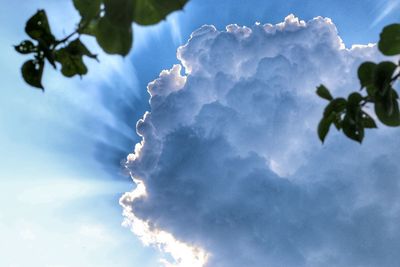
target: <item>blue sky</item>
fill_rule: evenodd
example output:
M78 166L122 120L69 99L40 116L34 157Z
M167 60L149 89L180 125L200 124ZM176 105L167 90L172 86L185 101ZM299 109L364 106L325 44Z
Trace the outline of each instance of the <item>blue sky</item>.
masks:
M3 83L1 96L0 129L1 164L0 181L2 192L0 199L0 248L4 253L0 260L0 266L15 267L29 265L33 267L52 266L74 267L87 266L159 266L159 251L142 246L139 240L126 229L120 226L122 218L118 200L122 193L130 190L134 187L129 177L122 173L120 163L139 140L135 133L135 123L149 107L146 85L157 77L161 70L168 69L177 62L176 49L187 41L191 33L204 24L212 24L219 30L232 23L250 26L256 22L267 23L278 23L291 13L306 21L318 16L326 16L333 20L345 45L375 43L383 26L399 20L400 7L397 1L300 1L241 1L211 1L191 0L184 12L174 13L167 21L152 27L135 27L135 39L134 50L127 58L111 57L100 54L101 63L89 62L90 74L82 79L66 79L48 68L44 82L47 90L44 94L25 85L19 76L19 68L25 59L13 51L11 45L24 39L23 25L27 18L38 8L47 8L55 33L69 32L78 18L69 0L57 1L19 1L2 1L3 10L0 20L3 26L0 30L2 36L0 70ZM92 40L88 40L94 52L99 50Z

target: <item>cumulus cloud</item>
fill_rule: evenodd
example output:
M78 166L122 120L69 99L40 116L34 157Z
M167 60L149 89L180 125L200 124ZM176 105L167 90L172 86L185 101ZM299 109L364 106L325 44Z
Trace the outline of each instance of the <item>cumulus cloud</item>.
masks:
M362 147L334 133L323 147L316 137L316 128L324 102L315 96L315 86L322 83L333 89L333 95L343 95L359 86L355 78L357 66L364 60L378 60L379 54L374 45L345 47L331 19L319 17L306 22L290 15L281 23L274 25L257 23L249 28L231 24L222 32L211 26L204 26L193 32L187 44L179 48L177 55L181 64L173 66L171 70L161 72L160 77L148 85L151 109L137 124L137 131L143 140L128 158L127 165L138 186L136 190L123 196L120 202L124 209L125 222L145 243L156 245L170 253L172 257L167 266L241 267L246 266L262 267L267 266L347 267L352 266L396 266L400 260L400 226L397 222L400 217L399 170L395 160L399 155L398 131L381 129L377 132L368 132L367 141ZM167 233L172 236L162 238Z

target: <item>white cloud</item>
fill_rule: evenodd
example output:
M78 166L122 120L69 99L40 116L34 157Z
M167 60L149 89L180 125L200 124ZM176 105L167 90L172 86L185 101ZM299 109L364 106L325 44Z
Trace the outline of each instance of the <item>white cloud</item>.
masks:
M188 43L178 49L178 57L187 74L182 75L179 65L161 73L158 79L149 84L151 110L137 123L137 131L143 140L128 158L128 166L138 185L137 190L124 195L120 201L124 209L125 222L143 240L173 254L169 266L183 266L180 258L191 255L193 261L196 253L171 253L175 244L185 244L185 249L203 252L207 259L206 267L272 266L342 267L353 266L395 266L400 259L397 252L400 248L399 209L399 170L395 160L399 155L399 143L393 133L383 129L376 133L368 132L366 143L361 147L336 134L329 136L328 144L321 146L316 135L316 127L325 103L315 96L315 86L323 83L332 89L334 95L343 95L359 87L356 77L357 66L364 60L377 60L379 56L374 45L345 47L332 20L319 17L306 23L291 15L282 23L244 27L229 25L226 31L218 31L214 26L203 26L192 34ZM159 233L170 234L168 241L161 242ZM391 145L382 144L382 137Z

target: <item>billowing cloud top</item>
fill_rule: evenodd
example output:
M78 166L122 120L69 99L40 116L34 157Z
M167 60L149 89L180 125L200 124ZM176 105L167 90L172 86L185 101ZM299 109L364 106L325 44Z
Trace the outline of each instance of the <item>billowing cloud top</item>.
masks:
M193 33L187 44L179 48L177 54L181 64L161 73L159 77L148 85L151 109L137 125L137 132L144 139L128 157L128 166L139 187L133 192L125 194L121 199L127 224L147 243L156 245L173 255L167 266L253 267L300 267L397 266L400 258L399 170L395 160L399 155L399 143L395 138L397 131L380 130L368 133L367 142L361 147L340 136L330 135L327 145L321 146L316 135L316 127L325 103L315 96L315 87L322 83L332 88L335 95L343 95L359 87L356 78L356 70L361 61L378 59L378 53L374 45L345 48L334 24L329 19L318 17L306 23L291 15L277 25L257 24L249 28L232 25L227 26L226 31L219 31L212 26L204 26Z

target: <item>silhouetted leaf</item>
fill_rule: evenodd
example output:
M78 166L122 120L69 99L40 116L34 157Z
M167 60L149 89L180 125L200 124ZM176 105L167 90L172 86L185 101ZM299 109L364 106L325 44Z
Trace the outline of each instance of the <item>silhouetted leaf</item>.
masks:
M362 121L364 128L377 128L377 126L373 118L367 114L368 113L363 112Z
M394 63L389 61L379 63L376 67L374 77L374 84L375 86L378 90L381 95L384 95L388 89L390 89L392 77L397 67Z
M393 113L394 107L393 94L391 94L390 92L386 94L380 99L382 99L380 103L382 103L383 108L385 113L389 115L391 115ZM378 100L377 101L378 103Z
M134 14L133 19L137 24L146 25L155 24L165 19L167 15L174 11L183 9L184 5L189 1L187 0L137 0L133 2L135 2L135 6L133 10Z
M96 36L96 32L99 20L100 20L100 18L96 18L89 21L81 20L80 25L80 26L84 25L84 27L79 29L78 30L79 34L83 34L90 35L95 37Z
M98 43L106 53L111 54L118 54L124 56L128 54L132 46L133 38L132 27L133 26L129 25L125 27L120 27L112 23L106 15L100 19L96 27L96 39Z
M336 113L334 118L333 122L337 130L340 130L342 127L342 117L340 113Z
M100 12L101 0L73 0L74 5L80 14L82 18L83 19L88 21L96 17Z
M25 82L34 87L39 88L43 90L44 88L41 82L43 72L44 64L43 60L38 62L33 60L27 60L23 65L21 69L22 75L25 81Z
M363 62L358 69L358 77L360 81L361 85L361 87L366 87L373 84L374 78L374 74L377 64L376 64L372 62Z
M56 61L62 65L62 73L66 76L70 77L77 74L82 75L86 73L87 69L82 58L85 55L89 57L97 59L96 55L92 54L80 41L68 43L73 36L84 34L91 35L95 37L100 47L108 54L117 54L125 56L129 53L133 42L133 36L132 23L135 21L140 24L148 25L157 23L166 17L171 12L182 9L189 0L72 0L74 6L80 14L81 19L76 30L63 38L57 40L52 34L47 16L45 10L39 10L26 22L25 31L37 44L30 41L25 41L15 47L16 51L22 54L35 53L33 62L27 63L24 68L26 73L25 77L27 81L35 86L41 86L34 77L33 73L42 73L43 68L37 68L44 65L45 59L56 69ZM60 45L68 45L60 49ZM31 66L35 64L35 69ZM37 65L39 61L41 65Z
M360 143L361 143L364 137L364 129L362 123L358 123L356 122L346 114L346 115L343 120L342 127L344 134L351 139Z
M363 98L361 94L357 92L355 92L351 93L348 97L348 104L352 106L358 106L360 102L361 102Z
M97 59L97 55L91 53L88 49L80 40L81 39L76 39L70 43L67 47L68 50L70 54L82 56L87 56L94 59Z
M316 90L317 95L324 99L329 100L329 101L334 99L333 98L331 94L327 88L323 85L319 85L321 86L317 87L317 92Z
M48 21L46 13L44 10L39 10L39 11L27 21L25 29L26 33L33 39L43 43L48 46L55 42L55 37L52 35Z
M396 99L399 99L399 96L396 90L392 89L391 94L392 92L392 97Z
M380 40L378 44L379 49L384 55L391 56L395 55L400 54L400 24L393 24L385 27L380 35Z
M323 143L329 131L330 127L333 122L333 121L335 114L333 113L332 112L329 116L325 117L322 118L318 126L318 134L321 141Z
M362 125L362 110L360 102L362 101L363 97L357 92L352 92L348 97L346 113L346 119L357 125Z
M133 19L133 13L135 2L134 0L104 0L105 11L105 15L111 24L112 24L116 27L121 27L122 29L126 29L130 27L132 23Z
M380 99L379 97L375 103L375 112L379 120L386 125L389 126L395 127L396 126L400 126L400 115L398 103L396 98L395 91L391 89L388 93L388 94L381 98Z
M61 71L64 76L68 77L72 77L75 75L83 75L87 73L87 69L83 61L82 57L72 55L68 52L66 48L63 48L57 51L56 52L56 59L62 66Z
M324 111L324 117L326 117L330 115L333 112L339 113L344 111L347 105L347 101L343 98L337 98L333 100L327 105L327 106Z
M368 95L371 99L372 100L376 99L375 98L375 96L378 90L375 86L376 85L370 85L366 87L366 90Z
M36 47L31 41L27 40L25 40L18 45L14 46L16 51L22 54L27 54L32 53L36 51Z
M63 75L67 77L71 77L75 75L85 75L88 71L86 66L83 61L83 56L88 56L92 58L96 58L96 55L93 55L82 42L78 38L70 43L67 47L60 49L56 51L56 59L62 66L61 71Z

